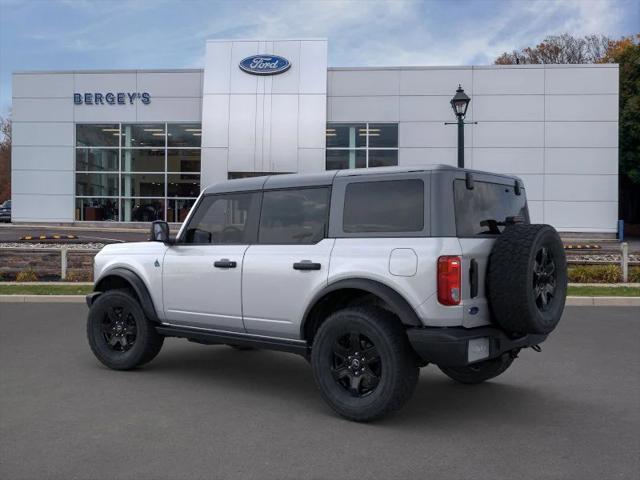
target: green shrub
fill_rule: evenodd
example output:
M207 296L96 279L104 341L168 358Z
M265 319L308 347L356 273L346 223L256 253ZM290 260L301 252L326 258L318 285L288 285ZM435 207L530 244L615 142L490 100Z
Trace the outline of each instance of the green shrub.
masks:
M629 276L628 281L631 283L640 283L640 266L632 266L630 267L629 268Z
M65 281L72 282L87 282L92 280L92 271L69 271L67 273Z
M617 283L621 281L621 269L619 265L577 265L568 267L568 274L569 282L578 283Z
M620 265L570 265L568 268L568 274L569 282L580 283L617 283L622 282L622 273ZM640 266L629 266L628 282L633 283L640 283Z
M20 272L16 275L16 281L19 282L33 282L38 281L38 277L35 271L34 271L30 268Z

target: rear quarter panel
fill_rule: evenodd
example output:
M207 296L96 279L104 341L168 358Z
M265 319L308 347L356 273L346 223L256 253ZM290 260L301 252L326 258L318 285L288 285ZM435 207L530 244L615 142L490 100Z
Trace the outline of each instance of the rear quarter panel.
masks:
M449 326L462 324L463 311L461 306L450 307L441 305L437 302L437 258L442 255L461 255L461 247L457 238L338 238L335 243L330 261L328 284L343 280L357 278L370 279L381 283L395 290L413 307L419 317L425 325ZM403 275L392 274L392 252L397 249L410 249L415 252L417 259L415 274L410 275L407 269L402 270Z

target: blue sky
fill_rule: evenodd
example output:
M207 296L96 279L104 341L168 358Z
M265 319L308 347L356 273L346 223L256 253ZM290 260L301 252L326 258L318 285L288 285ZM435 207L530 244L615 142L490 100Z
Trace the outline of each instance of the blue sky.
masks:
M25 70L107 69L120 68L202 68L206 38L276 38L325 37L329 39L329 65L334 66L488 64L501 52L535 44L546 35L567 32L578 35L597 33L615 37L640 32L640 2L636 0L454 0L435 1L390 0L259 1L143 0L0 0L0 115L7 115L11 102L11 72Z

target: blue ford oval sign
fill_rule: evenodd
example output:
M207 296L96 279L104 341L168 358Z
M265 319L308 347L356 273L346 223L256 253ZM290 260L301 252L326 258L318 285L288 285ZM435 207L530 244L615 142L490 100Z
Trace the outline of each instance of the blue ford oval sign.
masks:
M259 75L273 75L282 73L289 69L291 65L287 59L283 57L275 55L253 55L242 60L239 65L240 69L250 74Z

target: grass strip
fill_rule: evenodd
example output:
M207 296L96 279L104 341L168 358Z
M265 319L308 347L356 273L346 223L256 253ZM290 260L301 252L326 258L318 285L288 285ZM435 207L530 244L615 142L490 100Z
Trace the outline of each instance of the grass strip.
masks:
M640 287L608 287L593 285L595 286L569 286L568 291L568 296L575 296L598 297L602 296L623 297L640 297Z
M0 295L85 295L93 291L93 285L60 285L52 284L50 285L0 285Z

